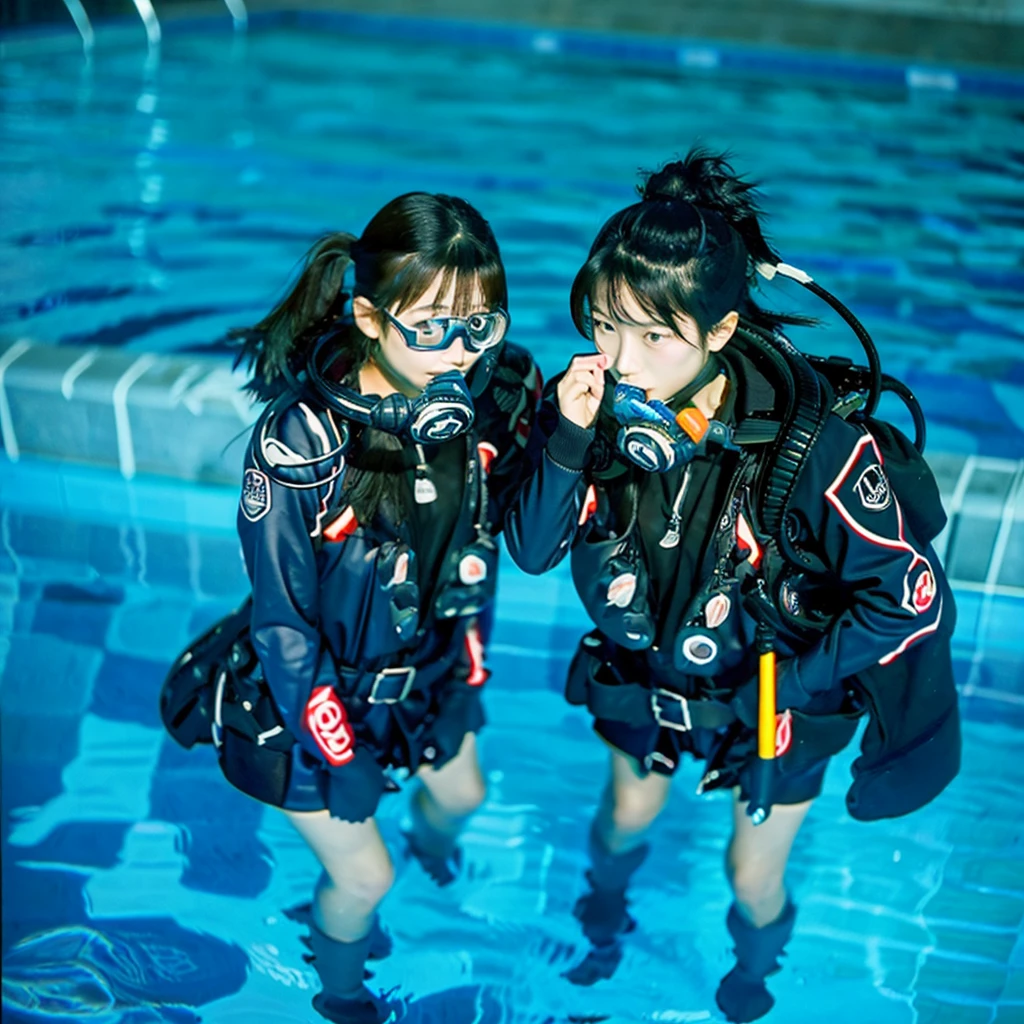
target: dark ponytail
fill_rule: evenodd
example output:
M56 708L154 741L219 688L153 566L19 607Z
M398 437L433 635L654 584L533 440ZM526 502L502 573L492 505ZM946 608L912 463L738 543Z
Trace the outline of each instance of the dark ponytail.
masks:
M310 349L320 335L341 314L345 301L352 297L341 290L346 270L352 262L352 248L356 241L355 236L343 231L322 236L307 252L298 278L289 292L268 315L253 327L231 332L231 336L242 341L236 364L247 363L253 374L246 387L260 400L268 400L292 386L306 362Z
M375 343L364 336L344 313L353 297L366 297L376 308L400 311L424 294L440 274L442 292L454 281L454 313L464 316L479 292L490 307L507 307L507 286L499 249L490 225L474 207L458 197L416 192L397 196L376 213L359 238L341 231L321 237L307 253L298 279L286 297L255 327L230 332L242 345L235 364L247 363L253 374L246 388L264 402L295 386L313 346L330 329L333 344L342 351L337 365L347 373L357 371L372 353Z
M232 333L242 343L236 364L247 363L253 374L246 387L261 401L268 401L289 390L300 390L299 380L313 348L322 337L338 355L337 372L350 381L376 349L376 341L362 335L346 309L354 297L365 297L378 310L403 311L417 300L439 279L442 294L454 283L452 303L455 315L466 315L480 298L490 308L507 308L507 285L499 248L489 224L475 208L460 198L414 191L393 199L374 215L359 238L342 232L322 236L307 253L299 276L287 296L255 327ZM395 515L401 515L400 489L405 466L401 440L391 434L367 428L356 431L345 479L346 496L360 521L368 524L383 504L392 504Z
M572 287L571 306L574 322L584 335L589 331L587 306L598 286L606 287L613 314L622 314L622 293L627 289L647 313L666 325L677 324L681 313L695 320L702 340L733 309L758 326L770 331L784 324L807 324L807 319L763 310L750 295L757 262L780 262L763 233L755 185L737 175L726 158L695 147L683 160L671 162L656 172L648 172L638 191L642 201L617 213L602 227Z

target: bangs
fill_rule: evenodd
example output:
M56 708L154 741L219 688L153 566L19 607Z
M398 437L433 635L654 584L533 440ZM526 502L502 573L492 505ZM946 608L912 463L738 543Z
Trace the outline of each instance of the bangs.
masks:
M507 287L504 269L498 256L464 235L440 253L415 253L400 257L400 268L394 276L392 287L378 297L378 304L384 308L394 307L399 314L410 307L441 279L437 294L445 295L454 283L451 312L456 316L464 316L483 307L489 310L499 307L507 309Z
M720 215L687 202L645 201L621 211L603 225L587 260L574 281L570 302L574 322L583 335L590 337L585 305L606 288L610 315L627 323L624 306L627 293L652 320L682 336L681 318L688 317L697 325L702 349L709 333L732 308L741 311L746 306L748 255L741 238Z
M582 335L590 337L588 307L592 308L599 292L605 289L609 308L605 312L616 319L627 323L632 320L625 307L625 296L630 296L648 317L674 333L681 334L681 317L690 317L696 322L702 338L714 324L707 322L706 310L694 282L690 262L680 266L650 263L620 248L595 254L581 269L572 285L571 310L574 323Z

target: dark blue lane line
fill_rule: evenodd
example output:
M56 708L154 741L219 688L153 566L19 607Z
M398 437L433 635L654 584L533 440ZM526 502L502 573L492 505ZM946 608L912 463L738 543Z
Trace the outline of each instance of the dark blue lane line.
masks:
M225 304L180 308L144 316L130 317L115 324L103 325L92 330L65 334L59 338L61 344L88 346L120 346L158 330L209 317L220 316L226 313L251 309L250 303L230 303Z
M61 247L71 242L99 237L106 237L114 233L115 226L107 224L86 224L84 225L68 225L61 227L28 232L14 236L9 242L16 247L33 247L37 246L54 247Z
M650 65L680 67L680 73L718 72L825 79L904 90L915 75L926 81L925 91L1003 99L1024 98L1024 76L1009 71L927 62L903 62L893 58L829 54L818 50L780 49L682 37L669 40L605 32L409 16L302 10L254 12L249 15L250 30L292 27L379 38L559 54ZM179 18L161 23L165 35L203 32L226 35L233 30L230 18ZM69 25L0 28L0 38L74 37L78 33ZM123 17L94 21L96 28L138 26L138 19Z
M103 285L72 287L46 293L31 301L0 306L0 323L11 322L50 312L56 309L95 304L123 298L144 291L133 285ZM145 292L155 293L155 289L144 289Z

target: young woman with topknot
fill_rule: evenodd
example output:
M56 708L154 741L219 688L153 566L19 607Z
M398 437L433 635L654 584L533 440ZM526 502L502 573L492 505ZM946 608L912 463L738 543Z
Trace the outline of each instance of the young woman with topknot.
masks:
M532 467L507 517L506 538L512 557L526 572L543 573L569 554L575 586L596 627L582 641L568 674L567 698L590 709L596 732L610 750L610 771L590 832L589 889L575 907L591 950L567 975L579 985L610 977L622 957L622 936L636 926L627 913L627 884L648 853L647 830L666 804L673 776L685 757L705 762L700 791L731 791L732 834L724 860L734 899L725 922L735 944L736 963L717 987L716 1002L731 1021L755 1021L774 1005L764 979L775 970L796 922L796 907L784 877L791 848L821 786L830 757L850 741L866 698L850 679L882 664L897 674L895 686L909 686L911 654L944 651L936 637L952 629L953 605L933 550L912 535L868 429L828 411L813 444L798 435L797 359L780 329L792 319L764 311L750 293L755 267L775 269L781 262L762 233L754 192L721 155L697 151L647 177L638 202L613 215L601 229L572 287L571 308L576 326L597 351L572 358L567 370L549 383L529 446ZM905 774L909 809L926 801L934 746L909 743L906 750L928 751L911 764L893 760L884 771ZM782 485L783 455L800 464L781 529L765 530L765 504ZM941 772L955 771L959 751L955 707L943 720ZM762 652L778 666L774 708L763 701L759 673ZM899 714L932 714L920 701ZM766 707L768 717L759 749L758 719ZM800 555L807 567L795 574L789 560Z

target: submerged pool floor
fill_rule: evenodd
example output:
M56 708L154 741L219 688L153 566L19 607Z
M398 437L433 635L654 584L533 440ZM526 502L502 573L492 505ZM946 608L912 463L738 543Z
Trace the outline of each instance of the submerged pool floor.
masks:
M180 529L108 513L79 521L8 506L0 510L0 660L2 664L4 1020L275 1022L318 1019L309 1004L318 982L304 955L302 913L317 873L316 862L281 815L236 792L222 780L209 747L183 752L162 732L156 695L168 663L192 635L244 597L246 585L235 538L227 527ZM409 790L384 798L379 820L397 867L397 881L381 913L396 942L392 957L373 966L373 985L396 992L413 1022L718 1021L712 993L730 963L724 917L730 899L721 867L729 820L729 798L694 796L698 774L692 764L678 777L668 809L654 828L654 852L637 876L632 912L639 923L615 979L578 989L562 977L587 951L571 908L583 889L586 833L604 777L607 757L583 713L564 704L561 689L567 658L586 624L565 571L538 580L520 575L505 558L481 749L490 794L464 836L465 867L456 884L440 890L403 853L399 831ZM1018 630L990 655L1002 688L1000 701L966 702L964 772L938 801L906 819L863 825L848 819L843 802L853 750L836 759L796 846L789 880L801 911L784 970L771 984L779 1003L771 1020L844 1022L1006 1024L1024 1017L1024 824L1019 807L1024 775L1021 686L1024 650ZM965 678L984 635L1024 614L1024 601L1008 597L987 619L962 613L956 645L959 674Z

